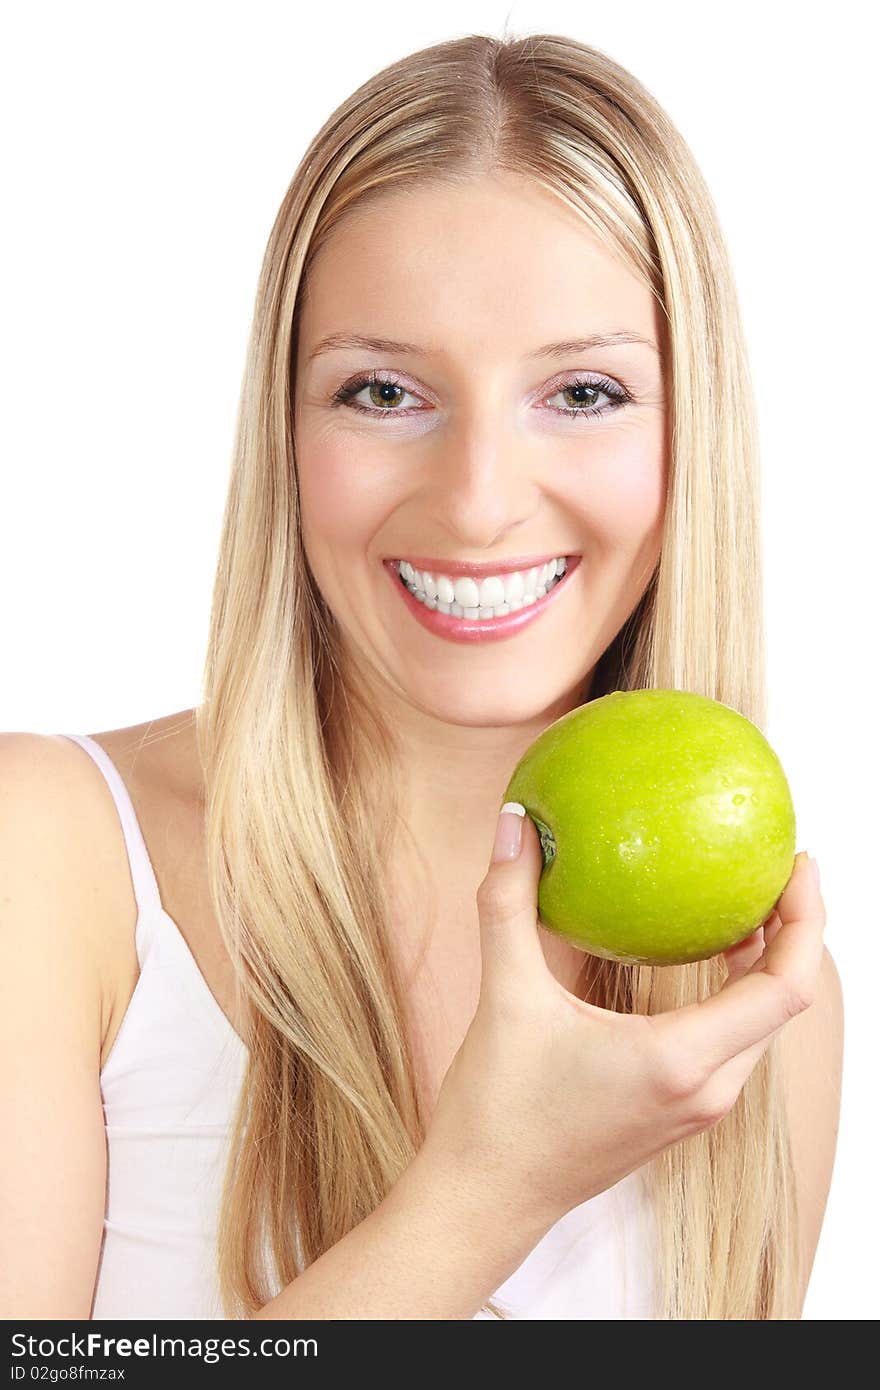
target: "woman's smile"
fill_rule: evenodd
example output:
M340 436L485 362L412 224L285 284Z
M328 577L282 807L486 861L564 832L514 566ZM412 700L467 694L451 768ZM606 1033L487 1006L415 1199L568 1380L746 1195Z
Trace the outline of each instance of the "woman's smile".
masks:
M555 598L567 589L570 577L579 566L582 556L576 555L551 560L544 566L488 576L479 582L467 576L435 575L414 569L408 562L386 559L383 564L401 598L415 619L430 632L447 640L461 642L483 642L513 637L545 613ZM498 603L484 602L496 598Z

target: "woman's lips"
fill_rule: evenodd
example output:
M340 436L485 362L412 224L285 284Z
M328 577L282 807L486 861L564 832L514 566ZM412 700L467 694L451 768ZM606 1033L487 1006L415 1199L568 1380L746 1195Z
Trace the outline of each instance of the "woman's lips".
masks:
M565 574L545 596L513 613L490 619L464 619L430 609L414 597L400 578L396 561L387 559L382 562L399 594L413 616L429 631L447 640L468 643L500 640L514 636L540 617L559 594L566 590L571 575L578 569L582 556L574 556L568 561Z
M566 554L563 550L538 555L510 557L505 561L484 561L471 563L416 556L396 557L399 563L401 558L409 562L414 569L432 574L465 575L480 578L539 568L549 561ZM578 558L565 556L567 560Z

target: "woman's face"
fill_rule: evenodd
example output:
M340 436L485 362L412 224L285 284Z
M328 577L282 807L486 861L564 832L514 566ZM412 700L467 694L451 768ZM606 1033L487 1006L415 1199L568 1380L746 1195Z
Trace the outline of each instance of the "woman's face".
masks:
M305 549L313 575L341 630L346 654L379 680L386 699L400 699L449 724L496 725L520 722L579 704L594 665L642 597L659 557L666 485L666 438L659 311L649 290L602 247L577 216L524 178L492 175L459 187L435 185L391 194L338 227L315 261L301 315L295 384L295 445ZM441 632L421 622L390 560L428 559L437 603L480 600L522 615L509 624L462 623L452 607ZM510 561L580 557L547 605L522 603L536 582L509 582ZM504 585L459 589L454 563L481 566ZM547 345L621 333L645 340L546 352ZM330 335L392 339L402 347L320 346ZM455 597L440 579L446 564Z

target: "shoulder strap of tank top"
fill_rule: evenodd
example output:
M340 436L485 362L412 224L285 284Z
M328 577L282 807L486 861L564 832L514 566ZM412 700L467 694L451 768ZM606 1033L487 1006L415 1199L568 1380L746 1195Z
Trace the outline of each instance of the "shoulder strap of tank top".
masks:
M101 745L87 735L63 735L79 744L94 760L105 777L117 809L125 841L134 893L138 910L136 933L136 947L139 960L142 965L159 913L163 910L157 881L130 794L116 766Z

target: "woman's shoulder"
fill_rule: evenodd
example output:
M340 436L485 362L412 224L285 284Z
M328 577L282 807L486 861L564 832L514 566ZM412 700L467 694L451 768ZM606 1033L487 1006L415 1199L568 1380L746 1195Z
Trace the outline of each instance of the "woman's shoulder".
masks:
M6 857L15 854L15 878L19 885L19 921L28 921L27 902L20 901L29 882L53 917L52 934L47 933L43 949L62 952L72 946L81 961L88 952L98 969L102 1035L110 1017L126 929L132 930L131 888L124 849L120 847L118 815L99 771L74 742L57 735L18 731L0 733L0 862L7 862L10 874L14 865ZM65 937L75 934L73 944Z
M72 904L71 918L80 934L79 949L92 951L101 984L102 1067L107 1043L113 1040L139 974L135 936L138 910L133 888L131 869L116 799L100 765L78 742L64 736L29 732L0 732L0 796L7 815L28 828L28 840L44 862L50 859L54 877ZM91 734L87 737L104 751L121 777L139 823L166 824L170 806L187 794L186 776L195 752L193 711L186 711L136 725ZM77 909L88 902L90 911L83 913Z
M187 896L182 899L177 887L196 876L202 792L195 737L194 710L185 710L137 724L91 734L89 738L105 752L120 777L149 860L139 866L139 872L155 879L160 900L186 923L191 910ZM101 945L107 992L107 1017L102 1043L102 1068L113 1046L139 976L136 936L138 910L133 883L133 870L120 830L118 808L115 815L115 864L123 879L124 911L121 906L114 923L107 925ZM104 786L105 806L109 789Z
M89 740L103 748L129 789L133 786L150 799L173 797L183 800L199 798L202 792L195 736L195 710L186 710L139 724L85 735ZM14 731L0 733L0 782L6 796L40 796L45 793L47 807L77 801L80 810L108 805L106 796L94 797L94 791L107 783L100 769L75 740L64 735Z

